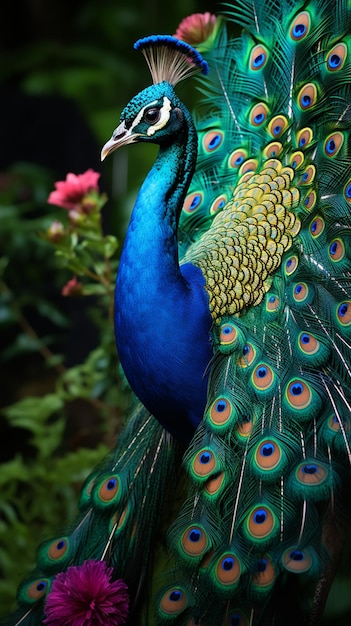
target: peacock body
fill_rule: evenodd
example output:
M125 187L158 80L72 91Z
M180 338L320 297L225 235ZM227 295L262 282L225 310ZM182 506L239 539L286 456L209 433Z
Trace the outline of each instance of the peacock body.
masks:
M211 71L200 78L203 100L195 122L173 89L180 73L207 68L201 56L187 45L169 37L152 37L136 42L147 58L155 83L136 96L123 111L120 124L103 149L103 156L125 144L141 141L159 143L159 154L138 195L125 242L116 287L116 342L124 371L139 401L115 450L89 478L82 492L79 521L66 535L40 546L37 572L19 588L20 609L12 624L41 624L45 598L58 573L87 560L103 560L128 584L131 606L128 624L158 625L253 626L319 623L345 539L350 513L351 299L350 250L351 157L350 153L351 97L350 5L346 0L318 0L302 3L291 0L240 0L228 9L228 17L244 28L240 38L228 39L223 23L200 47ZM90 619L89 626L125 623Z

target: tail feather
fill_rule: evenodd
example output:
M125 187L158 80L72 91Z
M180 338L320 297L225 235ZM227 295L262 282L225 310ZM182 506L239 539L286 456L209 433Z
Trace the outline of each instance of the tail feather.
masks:
M172 438L142 406L138 403L127 426L119 439L116 447L89 476L83 486L79 504L80 514L73 526L62 535L44 543L38 549L36 569L20 587L18 593L19 612L7 623L16 626L38 625L44 617L44 606L45 598L55 576L73 565L81 565L86 561L105 561L114 571L114 578L122 579L126 582L132 602L130 609L130 619L132 623L141 601L151 560L150 553L162 536L163 531L160 527L160 512L167 493L174 490L180 466L179 448Z

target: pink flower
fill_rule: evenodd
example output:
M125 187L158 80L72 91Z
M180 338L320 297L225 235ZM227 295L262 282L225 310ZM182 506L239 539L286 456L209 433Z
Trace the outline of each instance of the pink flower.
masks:
M66 283L62 289L61 294L64 296L74 296L81 295L83 288L83 284L78 281L76 277L74 277Z
M215 28L217 19L216 16L208 12L204 13L195 13L183 19L179 25L174 36L175 37L191 45L196 45L200 44L209 38Z
M129 598L126 585L122 579L111 582L113 568L108 568L104 561L87 560L80 566L72 566L57 575L53 582L51 590L47 597L44 611L46 617L42 622L48 626L118 626L126 623L129 606Z
M99 191L97 182L101 174L89 168L85 173L78 175L72 173L68 173L65 181L59 181L55 183L56 190L50 193L48 200L48 203L56 205L69 210L76 209L81 206L84 211L83 200L90 193Z

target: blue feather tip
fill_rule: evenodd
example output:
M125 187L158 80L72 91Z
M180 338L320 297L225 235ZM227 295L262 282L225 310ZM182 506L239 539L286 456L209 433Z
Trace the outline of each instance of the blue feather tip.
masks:
M169 35L153 35L137 40L134 45L134 49L141 50L147 61L154 83L161 82L165 80L174 85L192 74L196 71L200 70L204 76L208 74L209 68L207 63L198 51L188 44L176 38Z

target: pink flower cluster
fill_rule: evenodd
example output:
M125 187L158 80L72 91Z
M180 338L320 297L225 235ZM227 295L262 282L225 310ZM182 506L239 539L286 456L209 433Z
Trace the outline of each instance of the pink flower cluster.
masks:
M78 210L82 207L82 203L85 197L93 191L98 192L98 180L101 174L89 168L85 173L78 175L72 173L68 173L65 181L59 181L55 183L56 190L50 193L48 200L48 204L53 204L69 210Z
M126 623L129 609L129 598L126 585L123 580L111 581L113 568L108 568L104 561L87 560L82 565L69 567L66 572L59 573L54 580L45 605L45 618L42 622L47 626L119 626Z
M183 19L179 25L174 36L175 37L191 45L197 46L209 38L215 28L217 19L216 16L208 12L202 13L195 13Z

